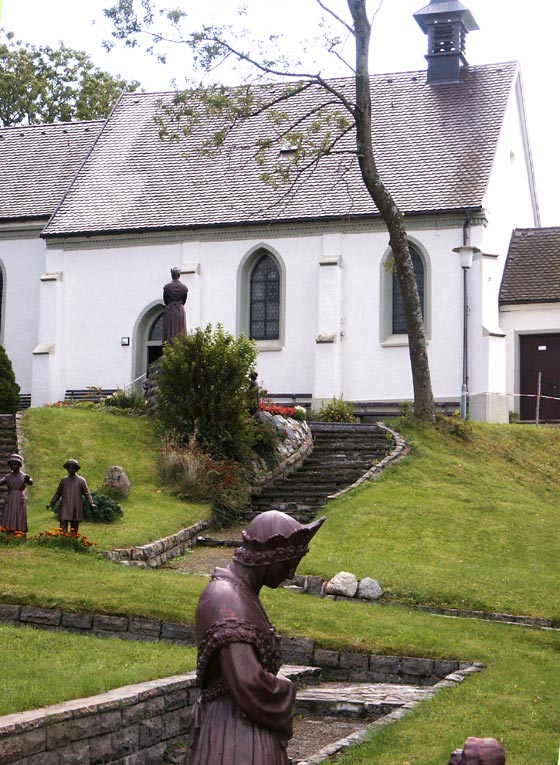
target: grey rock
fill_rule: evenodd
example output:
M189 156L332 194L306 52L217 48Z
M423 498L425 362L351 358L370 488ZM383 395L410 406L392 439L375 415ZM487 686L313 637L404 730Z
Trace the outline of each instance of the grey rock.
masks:
M361 599L372 600L370 601L377 600L383 595L383 590L377 581L369 577L366 577L359 582L357 593L357 597Z
M334 576L327 584L325 589L326 595L335 595L352 598L355 596L358 588L358 581L356 576L349 572L341 571Z
M115 466L108 467L103 480L103 488L109 488L111 492L119 497L125 498L128 497L130 491L131 485L130 481L124 469L120 466Z

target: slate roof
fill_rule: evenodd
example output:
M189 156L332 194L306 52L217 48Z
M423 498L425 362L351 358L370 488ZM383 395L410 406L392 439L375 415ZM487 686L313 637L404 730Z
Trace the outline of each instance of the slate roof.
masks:
M50 216L70 183L105 121L91 121L78 123L63 123L4 128L0 129L0 220L12 220Z
M560 302L560 227L551 227L538 229L515 229L512 234L501 284L499 300L501 305L510 304Z
M197 126L191 135L176 142L160 140L154 117L161 112L160 103L171 104L174 94L126 93L121 97L90 155L44 233L48 236L232 225L297 220L317 220L378 214L363 185L355 157L346 152L323 161L292 194L264 183L260 177L279 157L278 148L269 151L264 166L258 166L253 157L257 140L268 137L274 128L263 114L233 130L220 153L205 157L197 148L201 139L214 133L214 125ZM482 206L508 99L517 75L516 63L464 68L461 83L427 86L425 71L372 76L374 141L380 173L404 213L421 213ZM300 113L325 97L314 87L281 107ZM352 99L353 79L331 81ZM354 149L353 136L348 135L344 148Z

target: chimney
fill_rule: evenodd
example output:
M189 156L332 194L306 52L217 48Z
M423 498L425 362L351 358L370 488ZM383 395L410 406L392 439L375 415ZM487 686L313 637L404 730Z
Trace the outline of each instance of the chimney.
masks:
M479 29L477 24L469 9L457 0L430 0L429 4L413 15L424 33L428 35L428 53L426 57L428 64L428 84L434 84L459 82L461 69L468 64L465 55L465 39L468 32Z

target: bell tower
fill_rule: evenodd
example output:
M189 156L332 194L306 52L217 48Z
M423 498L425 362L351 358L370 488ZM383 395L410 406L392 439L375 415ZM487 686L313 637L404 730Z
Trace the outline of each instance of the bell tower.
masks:
M461 69L468 64L465 55L465 38L469 31L478 30L479 28L469 9L457 0L430 0L429 4L413 15L424 33L428 36L428 53L426 57L428 64L428 84L459 82Z

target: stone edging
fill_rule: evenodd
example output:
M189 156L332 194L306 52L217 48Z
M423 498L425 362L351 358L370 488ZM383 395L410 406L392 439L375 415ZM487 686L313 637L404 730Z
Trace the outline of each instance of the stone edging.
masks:
M374 480L390 464L395 463L403 459L409 453L410 448L403 436L389 428L383 422L377 422L376 425L386 431L386 433L391 434L395 441L395 446L391 452L379 462L374 464L370 469L351 485L334 494L329 495L328 499L332 499L337 498L343 495L366 482Z
M121 548L102 552L102 554L110 560L125 565L131 565L154 568L159 567L170 559L184 554L186 550L194 546L199 533L210 526L210 520L203 520L187 528L181 530L169 536L148 544L131 548Z
M76 633L93 635L99 637L117 637L134 640L153 642L160 640L185 645L194 645L194 626L178 623L134 617L125 617L103 614L70 612L59 609L18 605L0 604L0 624L23 625L44 628L64 629Z

